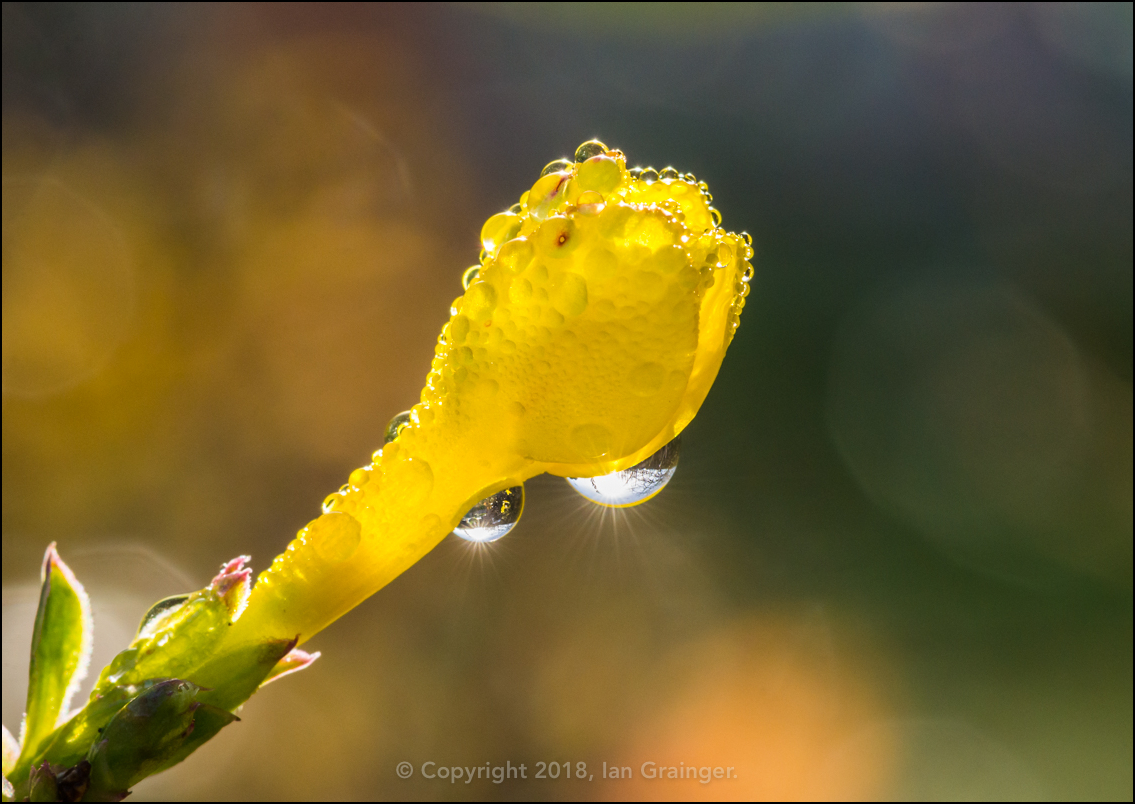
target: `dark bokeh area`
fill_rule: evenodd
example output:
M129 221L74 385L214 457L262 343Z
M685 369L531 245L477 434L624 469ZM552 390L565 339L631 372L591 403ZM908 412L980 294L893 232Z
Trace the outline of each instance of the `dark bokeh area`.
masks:
M379 444L387 419L415 402L464 267L476 261L481 223L528 189L546 163L595 135L639 165L674 166L708 182L727 228L753 233L756 273L741 327L703 409L684 434L681 465L668 489L644 506L619 512L594 508L557 477L530 481L522 522L501 542L477 548L450 537L404 576L308 643L324 655L312 668L253 697L239 721L182 766L138 785L138 798L750 799L755 798L1132 798L1132 9L1130 4L642 6L11 5L3 7L3 434L4 724L19 727L40 555L53 539L93 596L96 664L124 646L149 602L205 584L223 560L248 552L261 570ZM453 784L419 774L428 761L442 766L527 765L529 778ZM643 779L641 764L735 767L739 778L708 783ZM533 779L539 762L585 762L593 780ZM602 778L603 765L632 768L633 778Z

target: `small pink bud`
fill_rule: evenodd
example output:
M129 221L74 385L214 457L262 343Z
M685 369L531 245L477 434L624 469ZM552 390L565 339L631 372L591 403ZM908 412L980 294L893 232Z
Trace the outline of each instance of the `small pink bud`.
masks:
M320 652L309 653L299 648L293 648L275 665L270 673L260 685L262 687L270 682L292 673L305 669L321 656Z
M250 592L252 570L244 565L250 560L250 556L238 556L222 566L220 572L211 581L211 589L219 595L229 610L232 621L237 621L245 606Z

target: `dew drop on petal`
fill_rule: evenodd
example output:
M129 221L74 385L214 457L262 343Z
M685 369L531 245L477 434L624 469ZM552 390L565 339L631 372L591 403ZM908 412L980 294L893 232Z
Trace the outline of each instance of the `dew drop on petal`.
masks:
M524 237L518 237L504 243L501 247L497 256L497 264L509 274L517 274L523 271L530 263L534 255L534 249L530 241Z
M594 139L583 143L578 147L575 153L575 162L582 163L595 156L606 154L608 150L606 144Z
M621 172L617 161L605 155L597 155L578 166L578 179L581 189L585 191L594 191L602 194L609 193L617 187L621 178Z
M481 238L483 249L487 254L492 254L503 243L513 238L520 229L521 219L516 213L506 212L491 216L482 227Z
M496 541L512 530L519 520L524 508L524 493L523 484L503 490L480 501L465 515L453 533L464 540L483 543Z
M645 460L628 469L593 478L566 478L572 487L583 496L593 502L610 507L630 507L649 500L661 491L673 476L677 468L680 451L680 435Z
M410 411L403 411L392 418L388 424L384 434L384 443L389 443L395 440L403 429L410 424L411 415Z
M344 513L332 512L323 515L307 525L307 539L311 540L318 555L330 564L340 563L350 558L357 550L361 541L361 525L354 517Z
M573 161L566 159L559 159L551 162L546 165L541 172L541 177L555 173L567 171L571 170L573 166Z

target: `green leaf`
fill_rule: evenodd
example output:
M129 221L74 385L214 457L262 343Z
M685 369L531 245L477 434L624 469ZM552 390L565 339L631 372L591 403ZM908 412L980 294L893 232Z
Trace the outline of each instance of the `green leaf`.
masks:
M41 742L51 733L66 714L68 701L85 674L90 654L92 625L88 598L82 586L59 557L53 542L46 551L41 574L41 594L33 631L26 714L23 732L21 757L28 763L34 761Z
M220 651L195 671L193 680L206 688L200 695L201 701L226 710L233 710L242 704L255 692L279 661L295 647L297 640L276 640L241 645L231 649Z
M230 618L229 610L220 596L209 587L190 595L179 605L144 623L137 636L126 649L119 653L102 672L92 692L92 698L106 693L115 686L137 685L154 678L185 678L191 676L193 670L209 657L217 643L224 637Z
M113 800L124 795L132 785L154 772L179 753L194 730L195 711L201 706L196 699L200 687L190 682L178 679L170 679L154 685L132 700L117 712L104 729L100 738L91 748L87 758L91 765L88 798Z
M217 734L222 728L239 719L236 715L223 709L206 704L200 704L195 711L192 731L179 748L174 751L162 762L147 773L151 775L163 771L177 764L186 758L198 748Z
M223 565L220 572L206 588L188 595L180 595L160 601L147 612L133 641L102 671L92 693L92 698L103 693L116 685L137 685L154 678L183 678L196 680L195 671L211 659L226 635L227 627L242 611L249 592L251 570L245 567L249 557L241 555Z
M68 791L81 783L88 800L119 800L136 781L178 763L237 718L232 712L268 680L306 667L319 656L294 649L297 639L250 642L232 640L229 625L240 613L248 594L251 571L245 568L246 556L228 562L207 589L158 602L145 616L133 641L103 670L86 706L40 741L37 754L18 764L11 780L22 796L30 791L32 769L47 761L56 772L61 791L65 773ZM49 784L41 771L39 785Z
M169 680L165 678L149 680L139 685L116 685L91 698L85 707L55 731L45 743L40 757L55 766L70 767L84 759L106 725L117 712L138 695L159 683Z
M32 802L57 802L61 800L56 777L47 763L43 763L32 768L28 800Z

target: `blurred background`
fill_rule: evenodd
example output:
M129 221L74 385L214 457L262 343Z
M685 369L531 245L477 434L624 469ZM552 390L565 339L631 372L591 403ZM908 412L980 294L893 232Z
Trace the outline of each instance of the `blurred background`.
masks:
M516 200L546 164L592 136L624 150L633 164L676 167L708 182L728 229L752 232L757 252L752 295L715 387L683 439L681 466L666 492L640 509L601 511L550 476L530 481L521 525L487 550L449 538L409 572L309 643L324 655L310 670L256 694L237 722L182 766L136 786L137 799L1116 798L1132 798L1132 10L1130 3L683 6L3 4L3 721L19 728L40 557L52 539L94 597L96 670L126 644L148 603L205 585L223 560L248 552L261 570L380 443L387 419L415 402L464 267L477 261L480 223ZM397 762L469 765L527 763L529 780L456 784L395 776ZM642 763L735 766L739 779L708 784L643 780ZM535 762L587 762L594 781L533 780ZM600 779L602 764L633 767L634 779Z

